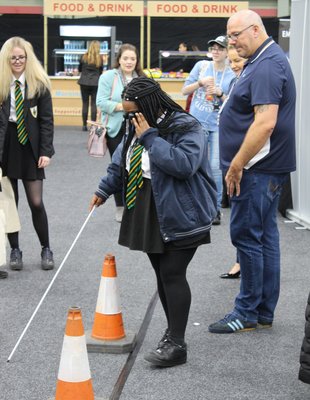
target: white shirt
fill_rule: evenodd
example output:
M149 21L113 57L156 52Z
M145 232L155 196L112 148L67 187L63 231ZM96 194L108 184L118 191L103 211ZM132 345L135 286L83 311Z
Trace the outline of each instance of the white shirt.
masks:
M142 175L144 178L151 179L151 175L149 157L148 152L144 147L142 154ZM134 138L133 138L130 146L127 152L126 163L126 169L129 173L130 165L130 159L133 151L133 147L135 142L137 139L137 138L135 135Z
M17 118L16 116L15 97L15 86L16 86L15 82L17 79L13 74L10 88L11 101L10 106L10 112L9 121L12 122L16 122ZM21 83L20 86L23 98L25 97L25 74L23 73L18 79L19 82Z

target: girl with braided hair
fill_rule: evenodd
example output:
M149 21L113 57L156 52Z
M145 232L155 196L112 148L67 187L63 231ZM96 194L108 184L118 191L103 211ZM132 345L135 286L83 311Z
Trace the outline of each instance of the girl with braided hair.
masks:
M125 207L119 235L119 243L133 250L139 250L146 253L156 274L158 292L167 321L167 328L156 349L145 356L146 360L156 366L169 367L185 363L187 359L187 348L184 340L191 300L191 292L186 277L186 270L198 246L210 242L210 231L212 220L216 214L216 186L211 176L207 151L207 138L199 122L187 113L166 94L154 80L144 77L134 78L123 91L123 108L126 114L129 127L128 133L113 155L106 176L102 178L90 204L91 208L102 204L113 194L123 188Z

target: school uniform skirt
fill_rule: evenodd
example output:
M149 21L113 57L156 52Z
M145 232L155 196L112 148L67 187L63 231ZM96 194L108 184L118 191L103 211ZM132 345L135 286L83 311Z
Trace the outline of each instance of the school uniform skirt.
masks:
M151 180L144 178L142 188L137 191L135 207L128 210L125 205L120 231L118 243L132 250L139 250L148 253L163 253L170 250L193 248L197 247L203 244L210 243L210 232L208 232L185 239L164 243L160 231L155 204L152 191Z
M2 167L3 172L3 176L7 176L12 179L37 180L45 179L44 168L37 168L37 161L34 156L29 139L25 145L20 144L18 140L16 123L9 122L4 147Z

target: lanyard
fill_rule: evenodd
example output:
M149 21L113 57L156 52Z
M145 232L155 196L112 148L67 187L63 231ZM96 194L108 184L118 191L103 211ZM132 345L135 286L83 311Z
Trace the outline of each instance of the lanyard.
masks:
M216 71L214 65L214 63L212 63L213 73L213 75L215 86L217 86L217 79L218 73L221 71ZM224 77L227 67L228 66L225 66L222 74L221 79L218 86L222 91L222 85Z

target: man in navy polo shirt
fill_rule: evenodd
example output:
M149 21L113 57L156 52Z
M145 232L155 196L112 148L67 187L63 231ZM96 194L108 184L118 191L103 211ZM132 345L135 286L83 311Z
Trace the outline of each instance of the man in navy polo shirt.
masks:
M271 327L280 289L280 261L279 234L277 226L277 208L282 186L291 171L296 169L295 150L295 109L296 93L293 75L287 58L282 50L267 33L259 15L250 10L244 10L235 14L228 20L227 33L230 45L234 45L239 55L248 60L240 77L227 97L220 114L220 147L221 167L225 175L228 193L231 197L231 214L230 231L232 243L237 249L241 270L241 279L240 292L236 298L234 309L221 320L208 326L211 333L229 333L250 330L260 327Z

